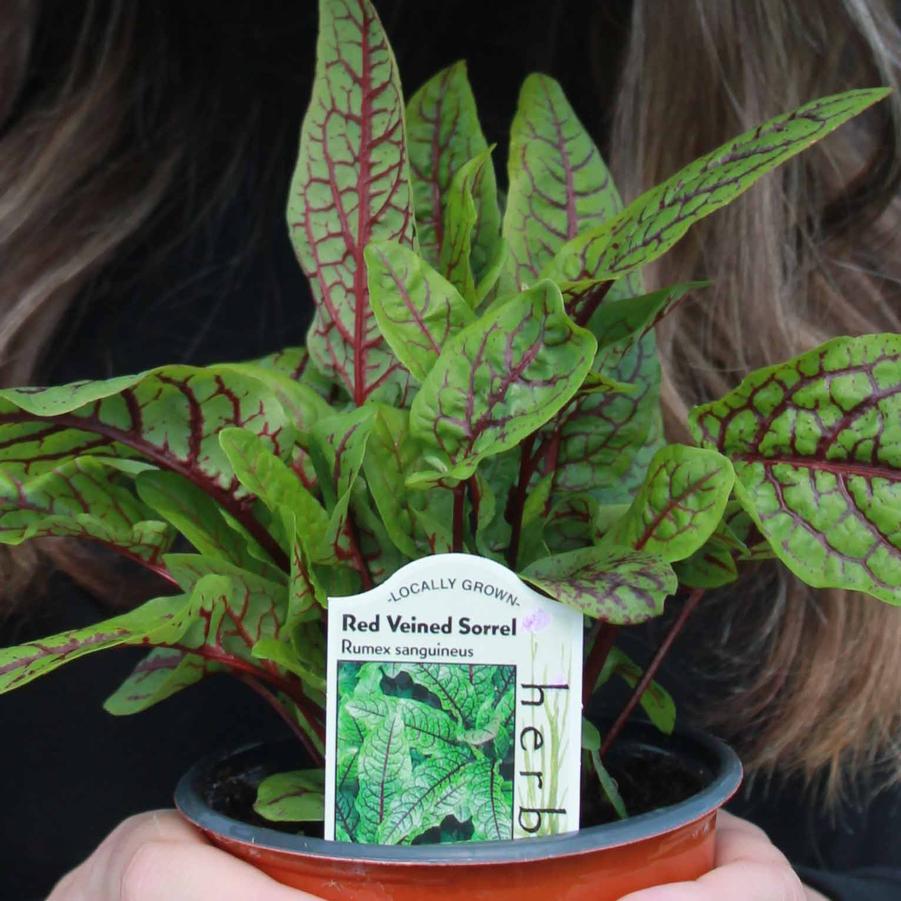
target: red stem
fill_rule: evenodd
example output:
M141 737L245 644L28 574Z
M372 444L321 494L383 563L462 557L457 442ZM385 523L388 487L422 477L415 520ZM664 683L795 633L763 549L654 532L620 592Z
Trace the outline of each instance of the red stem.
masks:
M619 626L598 621L598 625L590 651L584 665L583 674L583 708L588 705L596 683L610 654L619 631Z
M607 754L639 703L642 696L655 677L676 638L682 630L686 622L699 603L705 592L705 589L695 589L691 593L661 643L654 657L636 686L626 705L613 725L607 733L600 752L602 758Z
M279 698L255 678L245 674L241 674L236 677L259 695L276 711L305 749L315 765L324 767L324 757L300 726Z
M351 555L355 566L360 575L364 591L369 591L375 586L369 568L368 564L360 548L358 531L356 525L351 517L348 518L346 527L350 546Z
M460 554L464 548L464 528L465 514L466 482L460 482L453 489L454 502L453 507L453 551Z
M529 482L534 471L534 461L532 457L532 452L536 437L534 433L523 440L520 447L521 455L519 476L518 481L510 495L507 510L507 519L511 526L511 537L507 555L507 561L510 568L515 569L517 564L522 528L522 521L526 494Z
M174 586L178 586L178 582L169 572L164 566L157 564L153 564L137 556L126 553L125 556L129 557L142 565L147 569Z
M481 495L478 485L478 481L474 475L466 482L468 495L470 503L470 531L474 537L478 532Z
M187 653L194 654L212 662L220 664L231 670L244 674L258 680L267 682L286 695L296 706L313 731L323 744L325 743L325 732L317 715L319 711L315 706L303 693L299 682L293 682L272 671L265 670L239 658L224 652L219 652L209 646L197 649L175 643L166 646Z
M581 327L585 327L592 317L602 301L613 285L613 281L609 281L603 283L592 290L582 299L582 302L573 318L576 323Z

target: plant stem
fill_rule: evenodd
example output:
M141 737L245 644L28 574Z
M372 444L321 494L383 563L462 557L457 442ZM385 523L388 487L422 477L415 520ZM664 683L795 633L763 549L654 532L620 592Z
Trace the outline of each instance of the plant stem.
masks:
M698 605L705 592L705 589L694 589L685 602L677 617L664 637L654 657L636 686L622 712L607 733L600 752L602 758L607 754L631 716L645 691L654 679L675 640L682 630L686 622Z
M467 491L470 503L470 530L474 539L478 531L481 496L476 476L472 476L467 481Z
M572 318L580 327L585 327L593 316L602 301L613 285L614 281L608 281L603 283L592 290L584 297L578 309Z
M346 529L350 546L351 556L355 567L360 575L363 587L365 591L369 591L375 586L366 560L361 550L358 531L355 523L349 515L347 520Z
M453 551L460 554L464 548L464 528L465 514L466 482L460 482L453 489L454 502L453 509Z
M510 495L507 508L507 519L511 526L511 538L507 554L507 561L510 568L515 569L517 565L518 556L522 530L522 521L526 494L529 482L534 471L534 462L532 458L532 452L536 437L534 433L523 440L520 447L521 454L519 476L518 480Z
M596 683L610 654L619 631L619 626L599 621L598 626L594 634L594 639L584 665L583 674L583 707L587 707Z
M276 694L271 691L255 678L246 674L241 674L236 677L265 700L275 710L298 740L304 747L311 759L311 762L318 766L324 766L324 757L300 726Z
M262 668L225 652L218 651L214 648L207 646L195 648L176 643L162 646L170 647L184 653L196 655L204 659L221 665L232 671L232 675L245 675L261 682L267 682L290 699L307 722L310 728L324 745L325 742L325 732L317 716L318 711L313 703L304 695L299 681L293 682L277 673Z

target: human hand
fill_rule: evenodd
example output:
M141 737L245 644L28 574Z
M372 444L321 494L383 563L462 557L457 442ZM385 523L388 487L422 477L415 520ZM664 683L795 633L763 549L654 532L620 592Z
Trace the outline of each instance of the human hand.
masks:
M208 844L200 833L189 825L175 811L157 811L131 817L118 826L85 862L64 877L53 890L47 901L322 901L311 895L282 886L249 865Z
M695 882L677 883L631 893L620 901L827 901L820 893L803 885L785 857L770 841L764 832L752 824L724 812L719 812L715 869Z

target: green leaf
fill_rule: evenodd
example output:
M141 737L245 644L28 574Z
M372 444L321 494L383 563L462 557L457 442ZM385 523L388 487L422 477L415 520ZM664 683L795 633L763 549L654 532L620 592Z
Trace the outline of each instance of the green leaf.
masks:
M402 718L398 712L394 718L386 719L368 734L363 743L358 760L359 791L354 804L360 818L358 840L372 842L378 840L379 829L390 813L404 789L408 786L412 775L412 766Z
M219 666L193 654L187 654L177 649L157 648L136 665L134 670L112 695L104 703L104 709L113 716L123 716L142 712L201 680L212 673L223 669Z
M497 204L494 172L491 154L492 148L488 148L463 165L454 176L448 192L445 206L444 231L439 268L446 277L475 308L493 287L500 273L504 249L500 242L500 215Z
M503 761L512 740L513 727L515 716L515 694L511 678L506 688L497 694L493 691L482 703L476 715L475 727L466 738L467 742L474 745L482 745L493 740L496 759ZM495 670L508 670L514 672L512 667L496 667ZM491 688L496 688L495 683L491 683Z
M515 285L521 287L534 283L563 244L591 226L598 226L620 210L621 202L611 177L596 147L569 104L558 83L548 76L533 74L526 79L521 90L517 113L512 126L508 166L509 188L502 232L509 248Z
M192 605L198 617L191 629L183 636L182 643L192 650L202 647L221 649L236 656L251 659L255 645L263 639L281 637L285 610L286 594L284 587L248 572L226 576L213 573L198 580L194 587Z
M258 436L245 429L224 429L219 436L219 441L238 479L245 488L259 499L274 516L281 518L284 525L286 514L293 514L291 526L295 526L304 546L316 562L315 550L323 544L328 528L329 516L313 495L304 488L296 474L281 460L275 456ZM293 542L293 535L283 535L285 547L290 547Z
M536 561L520 574L523 578L562 603L580 610L588 616L617 625L630 625L640 623L661 614L665 598L677 589L677 579L668 563L649 554L622 548L589 547Z
M227 521L220 507L200 488L176 473L152 470L138 474L135 483L137 492L142 501L175 527L202 555L228 561L239 567L263 574L274 573L274 568L262 562L266 555L237 523Z
M451 340L420 389L411 407L411 431L415 436L439 449L448 462L445 474L458 479L469 478L483 458L506 451L547 421L570 399L587 375L596 349L595 339L585 330L575 326L563 311L562 297L554 284L546 281L490 311Z
M305 685L309 685L315 691L322 694L326 693L325 656L322 634L317 623L313 623L314 629L305 630L305 641L289 642L273 638L265 638L255 643L251 650L252 656L259 660L269 661L298 676Z
M188 606L183 612L183 620L188 626L179 639L177 647L233 669L246 670L250 664L256 677L279 686L279 698L289 710L295 713L298 726L306 731L315 746L321 747L321 741L304 716L300 715L292 698L300 693L301 684L295 675L275 662L254 656L254 647L271 639L288 639L286 627L287 591L285 586L246 572L237 571L226 562L195 557L177 559L170 569L177 578L194 581ZM206 566L208 574L201 574Z
M146 458L161 467L184 475L214 498L230 499L240 495L232 471L218 443L218 432L230 426L245 426L263 437L277 455L287 456L297 435L280 403L260 381L227 367L168 366L134 376L48 388L0 389L0 465L10 477L35 476L83 454Z
M177 584L186 592L191 593L199 581L206 576L213 575L222 576L242 582L245 578L252 581L254 588L265 586L266 593L284 591L285 576L281 571L274 569L262 574L241 567L219 557L188 553L179 554L169 553L164 559L168 571Z
M323 384L309 385L300 381L278 368L265 366L258 363L227 363L228 369L251 377L266 386L278 400L296 429L301 433L300 438L309 431L318 419L331 414L332 408L319 392L323 388Z
M756 371L722 399L694 409L689 420L695 440L731 458L737 475L736 495L778 557L798 576L813 587L833 587L866 592L891 604L901 604L901 336L889 334L835 339L786 363Z
M458 665L449 665L418 663L398 663L386 665L386 670L392 675L405 673L416 683L434 694L440 702L444 711L463 725L469 724L477 712L479 701L476 685L468 676L466 669ZM484 667L471 667L474 676Z
M368 732L364 727L362 720L358 720L349 713L345 705L339 706L338 719L338 746L341 751L359 750ZM376 725L381 724L381 719L377 719ZM346 776L349 771L344 771Z
M879 88L853 91L813 101L788 114L782 115L734 139L690 164L672 177L639 197L618 215L597 227L586 230L564 245L543 274L560 282L609 281L623 276L648 264L668 251L694 223L731 202L749 188L762 176L824 137L845 122L888 95L888 89Z
M186 627L182 617L186 602L185 597L180 595L154 599L127 613L85 628L70 630L47 638L13 647L0 649L0 694L19 687L87 654L125 645L144 645L175 642Z
M517 561L517 566L524 566L539 557L547 556L548 552L544 539L553 480L553 472L541 478L529 490L524 504L522 516L522 530Z
M600 537L597 522L599 507L598 502L589 494L571 494L565 495L553 505L546 518L544 534L550 550L555 553L578 549L594 543Z
M457 808L469 793L467 766L473 760L469 753L460 748L435 757L428 758L413 770L411 781L394 800L388 813L377 832L378 844L395 844L437 825Z
M583 750L594 751L599 751L602 744L602 739L599 731L590 720L583 716L581 723L581 746Z
M450 748L459 746L463 735L460 724L443 711L421 703L364 694L348 701L345 708L350 715L370 729L376 727L385 719L399 714L403 721L407 740L411 748L427 756L437 753L446 753Z
M737 580L739 575L735 556L746 556L748 552L744 545L734 537L723 522L704 545L687 558L674 564L680 584L687 587L711 589L721 587Z
M337 793L336 800L336 840L351 842L356 841L356 835L360 820L355 804L355 794L350 789L345 789Z
M278 822L302 822L321 821L324 816L324 774L322 770L302 770L274 774L263 780L258 787L256 800L253 806L255 812L268 820Z
M603 765L599 752L592 750L590 756L592 766L596 773L603 793L614 809L619 819L625 819L629 816L616 782Z
M414 218L404 134L404 110L396 63L378 15L369 0L321 0L315 78L311 102L303 124L297 166L291 184L287 214L291 237L301 266L310 280L317 309L306 343L317 368L344 386L357 406L377 395L393 402L405 392L406 375L381 339L369 303L363 251L373 240L394 240L413 246Z
M413 499L405 483L405 474L413 470L419 455L419 444L409 434L409 412L380 405L375 415L363 465L366 481L379 514L387 532L396 547L409 558L415 559L419 554L415 539L416 529Z
M671 734L675 727L677 714L675 704L669 693L656 682L652 682L640 697L640 705L654 726L665 734ZM621 678L631 688L635 688L643 675L643 670L627 655L617 647L612 647L594 687L595 691L606 683L614 676Z
M317 559L347 560L347 534L349 510L353 489L362 466L367 444L374 422L375 408L370 405L321 420L313 430L311 452L318 475L323 495L329 509L329 525L322 545L317 552Z
M551 424L560 436L554 487L555 493L586 493L607 504L629 502L643 480L649 460L662 444L662 419L659 401L660 370L654 334L648 333L607 366L601 359L603 375L636 387L634 393L607 392L577 396ZM611 295L621 286L615 285ZM601 354L602 358L613 356Z
M475 833L479 840L508 840L512 838L513 784L501 775L499 765L486 759L470 765L466 778L469 783L472 800L471 812Z
M289 576L288 610L286 624L287 628L293 628L307 616L307 612L316 604L325 607L327 602L325 593L309 562L309 555L302 545L300 537L296 537L291 549L291 568ZM298 531L295 525L295 535Z
M140 501L126 485L125 476L115 467L88 456L82 456L32 478L18 479L6 471L0 471L0 543L15 545L35 537L64 536L91 539L111 547L128 556L156 566L173 541L175 532L166 524L155 518L152 510Z
M390 242L381 242L367 246L365 254L369 279L370 301L381 332L396 356L418 381L423 381L435 363L449 338L474 320L475 316L456 288L415 253L402 245Z
M438 267L445 237L444 218L447 199L453 177L464 164L486 149L487 144L479 124L475 101L468 81L465 62L460 61L439 72L414 94L407 106L407 138L419 244L423 257L434 267ZM482 180L478 207L486 206L493 200L496 211L496 189L492 172Z
M603 546L629 547L657 556L669 563L689 557L706 542L720 523L734 483L734 471L728 459L715 451L670 444L658 452L652 461L644 483L629 509L604 537Z
M360 479L353 489L351 508L354 525L356 529L360 551L365 561L370 575L376 583L380 583L395 573L407 560L396 548L388 533L382 520L371 505L364 481Z
M615 369L620 359L630 351L635 343L651 331L667 315L682 304L689 293L708 286L710 282L697 281L673 285L638 297L607 297L601 304L587 326L598 339L599 359L595 366L603 371Z

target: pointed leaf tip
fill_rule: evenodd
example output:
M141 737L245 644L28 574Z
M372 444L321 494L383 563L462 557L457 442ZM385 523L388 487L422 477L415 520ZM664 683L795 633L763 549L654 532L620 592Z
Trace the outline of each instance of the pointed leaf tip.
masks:
M317 310L306 343L319 370L345 386L357 406L375 394L395 401L406 391L406 375L381 339L370 306L363 254L368 242L379 239L395 240L412 247L414 231L413 201L409 183L402 97L396 63L379 17L369 0L321 0L315 84L303 126L298 161L290 189L288 215L290 233L301 266L311 282Z

